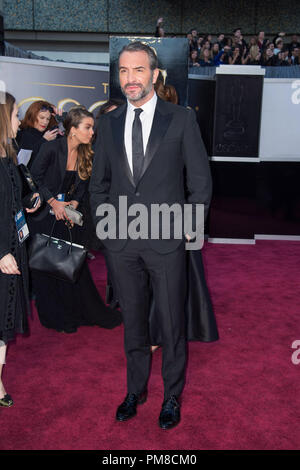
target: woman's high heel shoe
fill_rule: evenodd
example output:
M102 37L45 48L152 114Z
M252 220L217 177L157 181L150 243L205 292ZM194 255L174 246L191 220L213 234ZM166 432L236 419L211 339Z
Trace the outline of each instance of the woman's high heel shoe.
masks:
M3 407L11 407L13 405L13 401L11 396L7 394L2 398L0 400L0 406Z

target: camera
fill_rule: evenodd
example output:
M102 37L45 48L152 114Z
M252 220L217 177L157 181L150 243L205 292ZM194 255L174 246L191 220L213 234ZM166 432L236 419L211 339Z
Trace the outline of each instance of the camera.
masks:
M65 119L67 115L67 112L63 112L62 115L57 114L54 116L56 121L58 125L59 126L54 126L54 128L50 130L58 129L61 134L63 134L65 133L65 129L63 124Z

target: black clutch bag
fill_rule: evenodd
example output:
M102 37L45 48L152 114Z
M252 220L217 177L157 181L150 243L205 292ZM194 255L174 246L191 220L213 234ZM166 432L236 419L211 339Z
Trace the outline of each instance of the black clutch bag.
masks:
M37 198L33 198L33 194L35 193L39 193L39 196L41 200L41 203L43 203L43 199L41 194L40 194L37 186L33 179L33 178L29 170L24 164L20 164L19 166L18 164L19 171L22 181L22 185L23 189L22 194L22 198L23 206L29 209L33 208Z
M36 234L33 238L29 250L29 265L30 269L42 272L57 279L75 283L77 280L87 255L87 251L83 246L72 243L72 238L70 228L68 227L70 237L70 241L61 240L53 237L53 232L56 222L55 222L50 235L40 234Z

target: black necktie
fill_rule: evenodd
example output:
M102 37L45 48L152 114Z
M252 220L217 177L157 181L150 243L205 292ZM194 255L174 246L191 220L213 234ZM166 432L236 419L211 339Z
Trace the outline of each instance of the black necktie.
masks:
M144 158L143 140L142 131L142 124L140 119L140 115L144 110L140 108L137 108L134 110L135 114L135 118L133 122L132 133L132 155L133 175L135 184L137 185L141 172L143 164Z

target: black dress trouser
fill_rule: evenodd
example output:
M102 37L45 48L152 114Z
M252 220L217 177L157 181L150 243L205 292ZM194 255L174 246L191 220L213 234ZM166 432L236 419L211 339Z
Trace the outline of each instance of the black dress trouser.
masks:
M151 280L159 325L162 336L162 375L164 383L164 397L167 398L172 395L180 396L183 388L185 377L186 347L185 331L184 308L186 289L186 277L185 246L183 242L173 253L160 254L151 249L145 240L129 240L124 249L117 252L106 250L106 258L116 286L124 322L125 346L127 361L127 383L128 393L140 394L146 388L150 370L151 356L148 321L149 311L149 276Z

